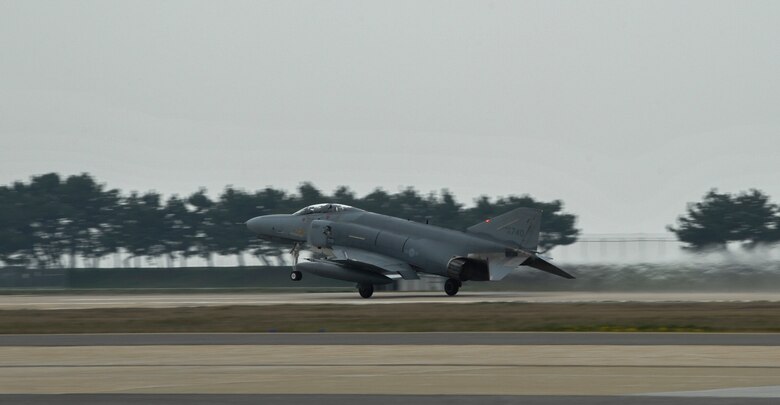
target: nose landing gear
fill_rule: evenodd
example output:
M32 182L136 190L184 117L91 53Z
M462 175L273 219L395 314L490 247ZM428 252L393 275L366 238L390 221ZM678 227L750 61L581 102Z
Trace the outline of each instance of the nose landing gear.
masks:
M297 264L300 251L300 244L296 243L290 252L293 257L293 270L290 275L290 279L293 281L300 281L302 278L302 273L296 269Z

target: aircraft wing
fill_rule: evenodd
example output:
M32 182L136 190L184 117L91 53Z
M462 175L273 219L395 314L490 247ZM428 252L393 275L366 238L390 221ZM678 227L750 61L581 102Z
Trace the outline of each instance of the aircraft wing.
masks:
M382 274L391 278L399 276L406 280L414 280L419 279L417 272L406 262L384 255L356 248L339 246L334 246L331 248L332 254L326 260L351 267Z

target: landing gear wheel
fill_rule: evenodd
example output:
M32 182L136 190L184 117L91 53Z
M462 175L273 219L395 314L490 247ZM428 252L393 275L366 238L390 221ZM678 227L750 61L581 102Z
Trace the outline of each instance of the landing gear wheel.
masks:
M292 254L293 258L293 267L292 265L293 270L290 275L291 281L300 281L302 278L302 273L296 270L296 266L297 266L300 249L300 244L296 242L290 253Z
M374 289L372 284L360 284L358 287L359 293L362 298L369 298L373 295Z
M453 296L457 294L461 285L461 282L455 279L449 278L445 283L444 287L445 293L449 296Z

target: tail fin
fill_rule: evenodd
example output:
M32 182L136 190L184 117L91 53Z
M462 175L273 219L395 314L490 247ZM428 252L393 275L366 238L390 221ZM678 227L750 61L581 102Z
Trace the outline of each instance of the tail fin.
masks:
M466 230L470 233L484 235L494 239L514 245L527 250L536 251L538 244L542 211L537 209L520 207L508 212L470 227Z

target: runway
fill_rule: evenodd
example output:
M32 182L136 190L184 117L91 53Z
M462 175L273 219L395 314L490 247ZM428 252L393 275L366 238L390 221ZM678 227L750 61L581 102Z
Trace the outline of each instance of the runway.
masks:
M498 404L517 403L547 405L635 404L644 405L676 404L691 405L771 404L780 399L780 333L543 333L521 332L471 333L321 333L192 333L0 335L0 403L37 404L201 404L224 403L332 404L355 403L390 404ZM164 308L241 305L257 306L307 304L391 305L405 303L472 304L482 302L554 303L559 302L743 302L780 300L774 294L705 293L694 294L572 293L466 293L453 298L436 293L380 293L366 301L350 293L176 294L87 295L26 295L0 296L0 309Z
M345 404L398 405L482 405L486 404L561 405L746 405L774 405L778 400L771 398L766 398L658 397L600 396L508 396L488 395L482 396L446 395L356 395L323 394L309 395L285 394L264 394L201 395L185 394L91 394L53 395L0 395L0 402L5 404L30 405L55 404L70 405L155 405L161 404L210 405L218 404L239 405L273 404L282 405L341 405Z
M7 403L202 403L342 403L347 402L449 404L513 403L521 400L527 404L594 404L598 403L667 404L702 404L771 403L780 397L780 338L771 334L468 333L387 334L383 333L327 334L251 334L31 335L1 336L0 353L0 402ZM13 397L6 394L36 394Z
M373 345L377 346L414 345L420 346L439 345L471 346L558 345L586 346L591 345L620 346L780 346L780 334L766 333L661 333L535 332L454 332L435 332L431 333L148 333L126 334L48 334L26 335L0 335L0 346L143 346L242 345L317 345L328 346L335 345L350 346Z
M45 295L36 294L26 295L0 295L0 310L23 309L76 309L99 308L159 308L248 305L252 306L305 304L312 305L338 304L343 305L381 305L422 303L445 304L469 304L482 302L549 303L646 302L650 303L669 302L753 302L757 301L780 302L780 293L695 293L583 292L463 292L453 298L437 292L378 292L370 299L362 299L356 293L248 293L124 294L67 294Z

